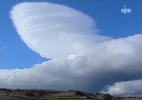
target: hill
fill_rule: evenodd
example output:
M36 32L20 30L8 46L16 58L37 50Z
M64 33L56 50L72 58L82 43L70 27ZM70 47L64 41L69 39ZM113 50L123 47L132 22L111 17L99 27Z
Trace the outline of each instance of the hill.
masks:
M108 94L94 93L88 93L74 90L62 91L46 90L22 90L20 89L14 90L1 88L0 91L0 100L142 100L142 98L130 97L114 97Z

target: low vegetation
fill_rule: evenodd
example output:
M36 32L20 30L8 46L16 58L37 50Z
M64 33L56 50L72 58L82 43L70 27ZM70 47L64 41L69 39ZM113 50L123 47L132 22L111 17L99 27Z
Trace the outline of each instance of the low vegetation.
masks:
M65 91L61 91L45 90L19 90L21 89L14 90L1 88L0 91L0 100L131 100L129 99L134 100L142 100L142 98L138 98L132 97L131 98L125 97L114 97L108 94L94 93L89 93L73 90Z

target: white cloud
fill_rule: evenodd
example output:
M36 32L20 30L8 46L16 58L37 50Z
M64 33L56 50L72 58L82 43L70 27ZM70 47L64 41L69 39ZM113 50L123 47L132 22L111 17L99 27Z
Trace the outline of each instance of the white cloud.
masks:
M109 93L115 95L131 96L142 96L142 87L141 89L142 85L142 79L138 80L137 80L122 82L116 82L113 86L109 86L108 89L107 93Z
M99 44L102 46L101 49L97 49L96 53L88 55L74 56L61 58L57 58L49 61L44 62L41 64L37 64L32 67L33 68L26 69L0 70L1 76L0 86L2 87L19 88L32 88L53 89L77 89L85 91L99 91L101 90L107 85L113 84L114 82L121 81L125 81L135 79L140 79L142 76L142 72L141 63L142 61L140 47L142 46L137 41L141 42L142 35L134 35L136 36L126 38L108 41L104 42L107 44ZM125 51L129 48L128 52Z
M11 12L11 17L17 30L17 31L22 39L28 46L30 48L34 51L38 53L43 57L50 58L62 57L66 56L66 57L71 54L76 54L80 53L81 54L88 53L94 51L94 47L96 46L98 42L102 42L104 40L109 39L109 37L103 37L96 35L92 35L94 34L98 31L96 28L95 23L92 18L78 11L63 5L49 3L45 2L37 3L31 3L27 2L25 3L21 3L13 7L12 11Z
M61 5L42 2L43 3L21 3L13 7L11 13L11 17L18 33L23 41L27 44L29 48L38 53L43 57L49 58L53 58L52 60L44 62L40 64L35 64L32 68L20 69L0 69L1 76L0 87L15 88L31 88L54 89L77 89L87 91L99 91L103 89L106 85L110 85L116 82L121 81L127 81L135 79L141 79L142 75L142 44L142 35L138 34L125 38L113 39L109 37L100 36L96 33L98 29L96 28L95 23L90 17L78 11L68 7Z

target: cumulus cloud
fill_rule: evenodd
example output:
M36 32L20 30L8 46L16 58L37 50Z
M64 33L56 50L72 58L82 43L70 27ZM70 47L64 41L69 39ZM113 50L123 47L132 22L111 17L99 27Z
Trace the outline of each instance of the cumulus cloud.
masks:
M116 40L106 41L107 45L102 44L102 51L100 50L96 51L96 53L88 55L75 56L66 58L66 57L62 58L58 58L38 64L34 65L32 68L22 69L15 69L11 70L7 69L0 70L1 76L0 86L2 87L19 88L33 88L40 89L38 88L47 89L56 89L60 90L71 89L77 89L85 91L99 91L101 90L107 85L113 84L114 82L121 81L126 81L134 79L140 79L142 76L142 72L141 63L142 59L140 54L142 54L139 48L141 45L136 41L139 40L141 36L142 37L141 35L134 35L136 36ZM126 52L127 49L130 49L129 52ZM138 48L133 48L136 46Z
M121 94L123 96L140 96L141 98L142 94L142 87L141 89L142 85L142 79L138 80L136 80L124 82L116 82L113 86L109 86L108 89L107 93L109 93L115 95L120 95Z
M88 16L78 11L63 5L55 4L44 2L38 2L34 3L26 2L18 4L12 8L11 13L11 17L14 24L18 33L21 38L29 48L38 53L43 57L52 58L52 60L44 62L40 64L35 64L32 68L18 69L1 69L0 71L1 75L0 87L14 88L18 88L55 89L62 90L71 89L75 89L92 92L97 91L103 90L106 86L111 85L117 82L129 81L142 78L142 44L142 35L138 34L124 38L114 39L110 37L102 36L98 35L98 29L96 28L94 20ZM112 91L111 87L107 89L110 94L110 90Z

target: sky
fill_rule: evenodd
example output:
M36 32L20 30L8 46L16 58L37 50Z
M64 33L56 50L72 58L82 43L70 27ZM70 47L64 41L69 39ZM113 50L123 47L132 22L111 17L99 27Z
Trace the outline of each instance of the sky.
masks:
M7 0L2 0L0 4L0 14L1 12L0 21L0 65L2 76L2 82L0 83L2 87L29 88L44 88L48 83L48 88L52 88L56 86L57 89L66 89L75 88L86 91L95 91L96 86L97 87L96 91L102 91L107 85L107 92L110 93L116 92L116 94L126 94L132 91L137 94L142 92L142 89L137 91L137 85L140 85L142 76L140 70L141 60L140 54L142 49L140 45L142 41L141 35L142 29L142 10L141 12L142 0L121 0L117 1L111 0L105 0L101 1L97 0L73 0L69 1L65 0L14 0L10 2ZM132 12L127 14L121 13L121 9L125 6L127 8L131 8ZM38 81L45 81L45 77L51 80L41 84L36 84L31 87L31 83ZM128 86L124 91L124 86L131 85L135 85L131 83L136 83L136 89L130 89ZM45 4L45 8L43 7L44 3L37 5L33 2L51 2L49 4ZM23 4L15 6L16 4L27 1L34 3L28 4ZM77 83L76 85L77 79L80 83L86 81L88 81L87 85L83 83L80 87ZM31 81L26 75L32 75L30 76L36 80ZM38 75L35 73L39 73L45 70L44 75ZM31 10L31 13L26 13L30 9L36 9L37 11ZM106 84L101 82L106 78ZM28 82L25 85L21 84L24 81ZM12 83L17 82L17 87ZM50 27L43 27L48 24ZM57 5L49 5L53 3ZM64 79L65 83L61 83ZM93 89L89 88L93 85ZM106 71L102 70L104 67ZM95 77L97 74L99 78ZM70 68L66 68L67 65ZM55 84L57 81L59 84ZM39 6L39 13L38 11ZM129 67L130 71L128 69Z
M100 33L98 34L115 37L113 38L125 37L139 33L142 31L141 25L142 23L141 17L142 15L140 6L141 7L142 5L141 0L137 0L137 3L133 0L132 1L126 0L121 0L118 2L113 1L113 0L100 1L94 0L90 0L88 3L88 0L77 0L79 1L74 0L70 1L64 0L43 0L47 1L55 3L63 4L78 10L94 18L100 31ZM7 0L3 0L1 1L0 12L1 14L0 19L0 23L1 47L6 47L2 49L1 50L1 68L19 68L30 67L34 64L36 63L40 63L44 61L49 59L42 58L36 53L32 51L22 42L17 33L15 29L9 16L9 13L12 7L13 6L17 3L23 2L26 1L32 1L33 3L33 0L14 0L10 2ZM125 14L125 15L121 13L121 8L123 8L125 4L127 7L132 9L132 13L130 14ZM42 0L34 0L37 1L42 1ZM26 62L24 63L21 62Z

